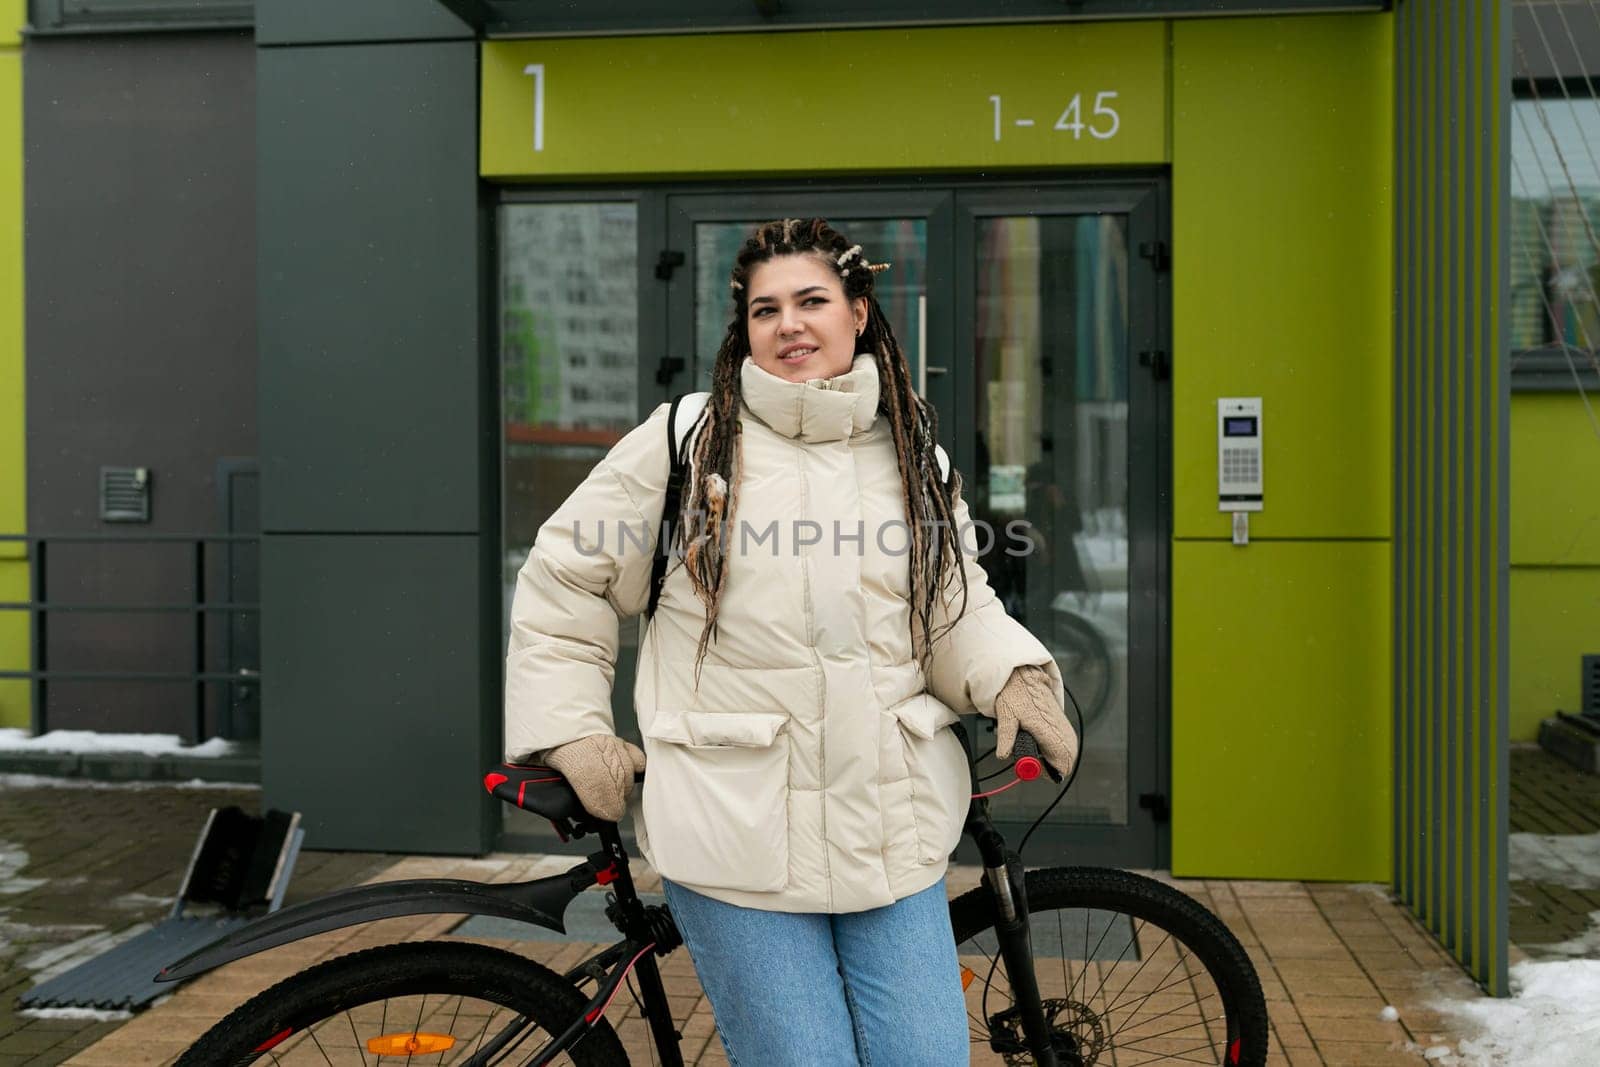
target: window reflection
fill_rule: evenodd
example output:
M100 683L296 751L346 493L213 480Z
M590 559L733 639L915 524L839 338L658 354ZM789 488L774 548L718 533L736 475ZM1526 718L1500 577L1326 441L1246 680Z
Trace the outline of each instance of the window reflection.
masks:
M966 495L974 518L990 523L997 535L981 561L1006 609L1051 649L1086 721L1087 741L1078 783L1051 822L1126 823L1127 802L1127 624L1128 602L1127 477L1127 223L1121 215L985 218L978 223L975 359L977 464ZM1002 794L992 799L996 813L1031 818L1037 806L1031 798ZM1024 555L1004 533L1012 522L1024 523L1029 550Z
M633 203L507 204L500 209L499 330L504 430L503 537L507 612L512 587L539 528L621 436L637 423L637 209Z
M1519 100L1512 102L1511 321L1512 349L1530 349L1553 344L1600 350L1600 246L1595 243L1595 227L1600 224L1600 170L1591 146L1600 145L1600 101L1590 98L1566 102Z

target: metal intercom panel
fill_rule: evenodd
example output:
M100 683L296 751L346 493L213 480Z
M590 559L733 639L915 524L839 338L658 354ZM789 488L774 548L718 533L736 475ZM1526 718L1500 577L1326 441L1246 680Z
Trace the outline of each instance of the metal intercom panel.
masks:
M1263 509L1262 398L1225 398L1218 399L1218 476L1219 510L1227 512L1258 511Z

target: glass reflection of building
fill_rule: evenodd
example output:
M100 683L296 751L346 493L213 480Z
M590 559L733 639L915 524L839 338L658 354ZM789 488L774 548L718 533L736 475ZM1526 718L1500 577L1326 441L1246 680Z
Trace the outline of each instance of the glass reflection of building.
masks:
M1538 100L1518 100L1513 103L1512 145L1511 284L1512 301L1511 326L1513 351L1560 344L1585 349L1600 348L1600 206L1600 170L1590 146L1600 143L1600 108L1591 100L1578 101L1583 107Z

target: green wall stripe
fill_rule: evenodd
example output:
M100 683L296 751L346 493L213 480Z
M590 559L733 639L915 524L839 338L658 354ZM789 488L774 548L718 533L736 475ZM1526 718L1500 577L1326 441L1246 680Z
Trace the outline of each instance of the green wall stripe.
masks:
M1507 161L1502 156L1509 119L1510 0L1401 0L1396 23L1396 175L1395 562L1395 892L1490 993L1506 993L1508 775L1507 656L1508 520L1506 323L1502 314L1508 283Z

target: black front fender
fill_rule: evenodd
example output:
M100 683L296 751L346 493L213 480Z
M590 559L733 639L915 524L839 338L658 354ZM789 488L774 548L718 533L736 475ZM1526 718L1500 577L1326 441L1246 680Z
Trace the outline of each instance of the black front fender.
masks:
M341 891L268 914L169 965L155 976L156 981L174 981L197 976L224 964L327 931L376 920L422 914L480 914L524 921L564 933L564 910L577 895L598 882L595 868L585 861L563 874L515 884L492 884L450 879L408 880L368 885Z

